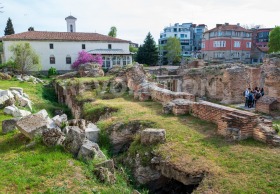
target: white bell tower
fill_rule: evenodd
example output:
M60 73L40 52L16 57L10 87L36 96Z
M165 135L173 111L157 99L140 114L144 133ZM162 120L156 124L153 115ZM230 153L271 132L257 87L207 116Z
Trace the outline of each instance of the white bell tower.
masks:
M66 17L65 19L67 23L67 32L76 32L76 27L75 23L77 19L77 18L74 17L70 15L71 16Z

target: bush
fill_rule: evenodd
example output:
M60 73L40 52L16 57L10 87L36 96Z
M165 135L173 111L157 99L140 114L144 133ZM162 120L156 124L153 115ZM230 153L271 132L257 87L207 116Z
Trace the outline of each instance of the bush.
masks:
M55 75L57 75L57 71L56 68L52 67L48 70L48 75L49 77Z
M278 124L274 124L273 127L278 134L280 131L280 125Z
M17 67L17 66L15 62L11 60L7 61L6 63L0 64L0 69L5 68L11 68L16 69Z

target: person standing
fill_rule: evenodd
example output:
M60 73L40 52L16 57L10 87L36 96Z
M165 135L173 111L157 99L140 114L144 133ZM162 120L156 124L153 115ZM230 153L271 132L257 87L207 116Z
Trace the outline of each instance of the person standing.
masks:
M253 105L254 99L254 95L253 91L250 91L248 98L248 108L252 108L254 104Z
M260 92L263 97L264 95L264 89L262 87Z
M250 92L251 89L249 88L247 89L246 89L244 93L245 99L245 107L248 107L248 100Z

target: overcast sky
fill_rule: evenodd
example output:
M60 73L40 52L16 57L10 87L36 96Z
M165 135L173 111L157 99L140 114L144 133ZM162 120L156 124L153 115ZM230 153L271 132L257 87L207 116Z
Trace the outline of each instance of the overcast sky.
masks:
M193 0L0 0L3 13L0 13L0 36L4 36L4 31L8 17L12 19L13 25L16 33L27 31L28 27L32 26L38 31L67 31L65 17L72 15L77 18L76 24L77 32L95 32L107 35L111 26L116 26L118 31L116 37L132 41L141 44L150 30L156 41L164 27L176 23L186 23L191 22L199 24L207 24L209 29L213 28L216 23L223 23L227 22L231 24L241 23L241 25L246 24L259 24L268 27L273 27L280 24L280 0L201 0L197 1Z

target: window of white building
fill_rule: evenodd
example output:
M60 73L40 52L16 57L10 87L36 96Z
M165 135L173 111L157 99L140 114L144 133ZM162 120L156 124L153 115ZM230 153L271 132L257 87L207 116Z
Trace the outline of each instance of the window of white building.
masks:
M71 57L72 56L68 55L66 57L66 64L71 64Z
M55 64L55 59L54 55L51 55L50 58L50 64Z

